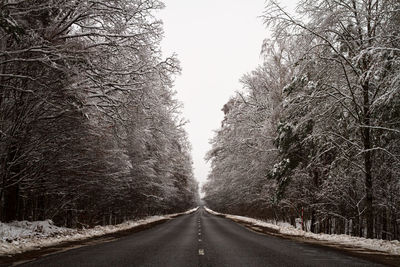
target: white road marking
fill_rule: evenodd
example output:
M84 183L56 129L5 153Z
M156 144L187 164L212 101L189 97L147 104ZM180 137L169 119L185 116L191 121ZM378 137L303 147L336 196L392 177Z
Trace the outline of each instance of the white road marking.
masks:
M199 239L197 240L200 242L203 240Z
M199 249L199 255L205 255L204 250L205 249Z
M201 234L202 233L198 233L199 237Z

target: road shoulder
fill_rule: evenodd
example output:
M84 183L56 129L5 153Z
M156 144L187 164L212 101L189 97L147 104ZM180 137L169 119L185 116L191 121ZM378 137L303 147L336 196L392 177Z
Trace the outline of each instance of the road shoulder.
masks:
M114 232L105 234L100 236L95 236L77 240L67 241L63 241L57 244L52 245L29 250L20 253L12 254L0 255L0 267L5 266L16 265L35 260L42 257L82 247L95 245L103 243L111 242L123 237L152 228L156 226L164 223L172 219L179 217L183 215L192 213L198 210L194 209L187 212L178 213L169 215L164 218L154 221L134 226L128 229L124 229L119 231Z
M234 216L227 214L218 213L206 208L205 210L211 214L231 220L243 226L251 231L261 234L266 235L275 236L280 238L289 239L293 241L298 242L305 243L314 246L329 248L343 253L352 256L371 261L376 263L383 264L389 266L400 266L400 255L393 255L386 252L378 251L355 246L353 245L347 245L326 241L315 239L311 237L299 236L285 234L280 232L276 228L264 226L257 224L238 218L236 218L240 216Z

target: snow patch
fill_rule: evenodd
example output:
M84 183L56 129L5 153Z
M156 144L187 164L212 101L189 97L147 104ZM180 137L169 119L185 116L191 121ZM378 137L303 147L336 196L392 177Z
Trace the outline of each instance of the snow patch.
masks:
M286 235L310 238L321 241L326 241L333 244L343 245L349 247L361 248L383 252L393 255L400 255L400 241L396 240L388 241L389 240L371 239L351 236L342 234L342 235L317 234L309 232L304 231L296 228L289 224L284 222L277 222L276 224L252 218L220 213L216 212L206 207L205 208L208 212L215 215L222 215L228 218L245 222L253 224L254 226L258 226L270 228L276 230L280 233Z
M55 235L61 233L65 234L66 233L70 233L71 229L60 227L55 226L51 220L46 220L44 221L37 221L33 222L25 221L17 221L9 223L0 223L0 241L4 241L11 242L15 240L30 238L35 237L45 237Z

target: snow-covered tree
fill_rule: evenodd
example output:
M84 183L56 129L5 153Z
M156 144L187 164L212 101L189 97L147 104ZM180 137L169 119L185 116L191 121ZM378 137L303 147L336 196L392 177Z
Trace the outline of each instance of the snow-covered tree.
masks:
M273 40L265 42L263 49L266 60L262 68L244 78L247 92L238 94L227 108L229 112L213 141L213 149L208 153L213 166L208 182L204 187L207 204L221 210L245 214L249 209L256 216L294 221L304 207L305 217L311 221L311 231L317 232L322 231L392 239L400 238L397 222L399 200L398 187L399 157L398 148L400 117L398 112L399 94L399 5L398 1L358 0L334 0L314 1L304 0L299 2L296 15L283 10L276 1L269 1L264 14L266 24L270 26L273 33ZM263 187L268 188L262 196L265 206L272 208L273 214L263 213L263 209L252 202L260 198L259 190ZM243 189L229 190L230 187Z
M0 3L0 160L0 219L6 221L18 219L38 219L51 218L71 226L119 221L125 218L183 209L193 205L197 194L195 182L191 174L191 162L183 131L177 121L180 116L172 89L172 76L179 72L179 64L174 57L162 59L159 44L162 32L162 24L153 13L164 6L159 0L73 1L57 0L9 1ZM171 169L183 175L177 184ZM188 190L181 199L176 188ZM165 207L172 201L176 201L175 206L168 211ZM138 197L146 196L146 202L139 201Z

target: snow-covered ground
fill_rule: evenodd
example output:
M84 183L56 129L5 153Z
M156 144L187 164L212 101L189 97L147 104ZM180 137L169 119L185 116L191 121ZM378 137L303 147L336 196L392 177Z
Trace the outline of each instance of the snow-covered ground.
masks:
M83 240L93 237L97 237L107 234L130 229L131 228L166 219L170 219L178 215L191 213L197 210L199 208L197 208L181 213L171 214L160 216L153 216L143 219L135 221L127 221L118 225L98 226L87 229L74 229L59 227L55 226L51 220L30 222L26 221L18 221L10 223L0 223L0 255L9 255L50 246L53 246L65 242Z
M343 235L316 234L298 229L287 223L281 222L273 223L255 219L247 217L225 214L219 213L211 210L207 208L205 208L209 213L217 215L223 215L228 218L235 220L239 220L245 222L253 224L254 226L258 226L270 228L275 230L282 234L286 235L303 237L328 242L332 244L344 245L344 246L361 248L378 251L385 252L392 255L400 255L400 242L397 240L390 241L386 240L372 239L368 239L359 237L355 237L347 235Z

